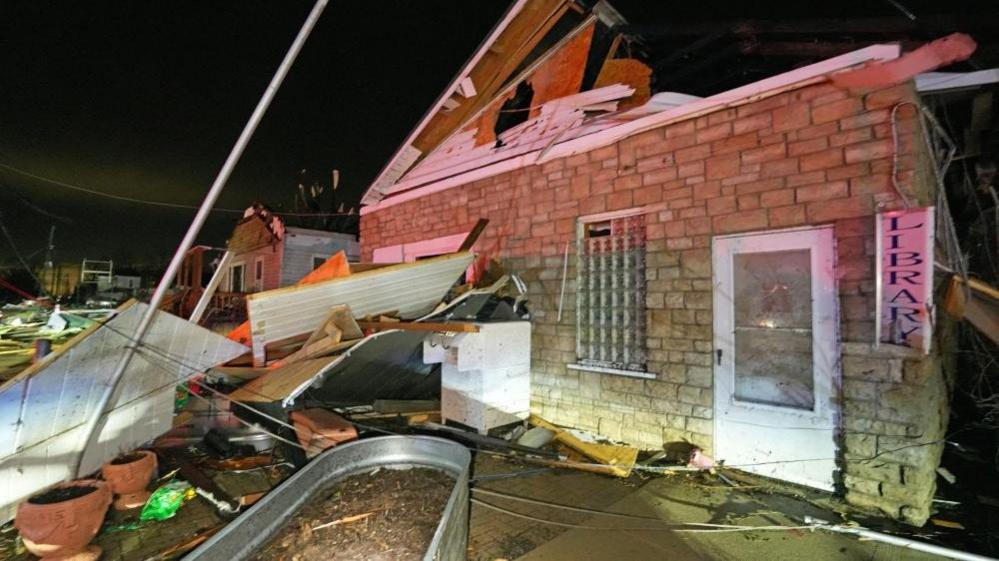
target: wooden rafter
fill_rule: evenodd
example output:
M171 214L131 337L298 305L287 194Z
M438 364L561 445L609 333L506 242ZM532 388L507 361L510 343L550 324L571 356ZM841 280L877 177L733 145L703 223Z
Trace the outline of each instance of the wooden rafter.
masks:
M459 106L448 112L435 115L411 144L426 155L470 117L487 105L495 96L516 69L555 24L568 8L565 0L542 0L529 3L492 45L469 75L477 89L477 95L462 102Z

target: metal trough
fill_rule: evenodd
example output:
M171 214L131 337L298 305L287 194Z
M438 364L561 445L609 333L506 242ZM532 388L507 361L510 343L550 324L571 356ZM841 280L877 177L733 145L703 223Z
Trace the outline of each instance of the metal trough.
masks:
M344 477L380 468L396 468L425 467L439 469L456 478L456 482L430 544L424 556L424 561L457 561L466 559L469 513L469 474L471 458L469 451L462 445L445 439L423 436L387 436L362 440L333 448L316 458L186 557L185 561L245 560L252 558L315 493Z

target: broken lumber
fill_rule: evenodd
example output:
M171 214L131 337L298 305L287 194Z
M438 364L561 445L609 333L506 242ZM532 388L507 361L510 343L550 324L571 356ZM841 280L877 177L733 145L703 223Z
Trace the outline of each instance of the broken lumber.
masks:
M286 364L307 359L320 357L338 352L349 348L364 336L348 305L336 305L331 308L329 313L319 326L309 337L300 349L281 360L278 364Z
M391 329L414 331L442 332L446 333L450 332L475 333L479 332L479 327L473 323L455 322L441 323L443 322L414 322L370 321L359 321L358 324L362 329L369 329L377 331Z
M480 218L464 240L458 250L459 252L470 251L490 221L488 219Z
M967 279L966 285L959 275L954 275L950 281L944 303L944 307L948 314L958 319L965 319L993 341L999 344L999 290L975 279Z
M572 463L555 463L566 467L571 467L584 470L610 474L619 477L628 477L637 460L638 449L633 447L586 442L573 435L569 432L547 421L536 415L532 414L529 418L530 424L547 428L555 433L555 440L599 463L606 464L606 468L595 466L582 466Z

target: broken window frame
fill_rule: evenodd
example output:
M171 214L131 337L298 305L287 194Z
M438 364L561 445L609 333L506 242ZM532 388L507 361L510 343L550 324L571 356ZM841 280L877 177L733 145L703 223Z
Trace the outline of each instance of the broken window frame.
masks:
M577 230L577 287L576 342L577 368L612 373L639 375L647 374L646 304L646 228L644 212L636 211L630 214L608 217L580 218Z

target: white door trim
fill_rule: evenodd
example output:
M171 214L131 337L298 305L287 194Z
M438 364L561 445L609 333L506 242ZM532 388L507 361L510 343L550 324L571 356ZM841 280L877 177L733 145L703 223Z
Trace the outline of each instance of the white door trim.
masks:
M714 237L712 244L713 263L714 374L714 437L716 457L732 465L743 464L746 470L818 488L833 489L837 449L835 441L839 417L839 321L835 258L835 240L832 226L823 226ZM735 348L733 255L738 254L801 250L810 249L812 313L813 408L809 410L742 401L735 398Z

